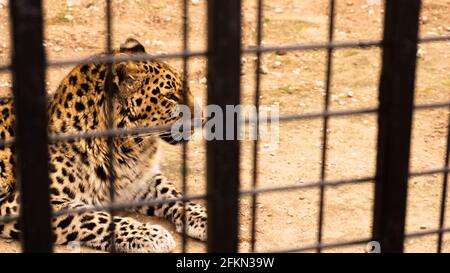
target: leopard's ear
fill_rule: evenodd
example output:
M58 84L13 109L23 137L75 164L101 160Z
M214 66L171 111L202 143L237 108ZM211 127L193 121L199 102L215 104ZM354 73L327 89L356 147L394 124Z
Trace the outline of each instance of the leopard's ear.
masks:
M125 97L135 92L142 84L142 76L139 74L141 73L139 67L135 63L131 62L121 62L113 65L113 81L119 90L118 94L122 97Z
M123 53L145 53L145 49L143 45L140 42L133 38L128 38L124 43L120 45L120 52Z

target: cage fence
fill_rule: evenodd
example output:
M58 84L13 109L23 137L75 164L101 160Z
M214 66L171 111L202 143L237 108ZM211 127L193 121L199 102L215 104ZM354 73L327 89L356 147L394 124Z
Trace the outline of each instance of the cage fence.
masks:
M312 43L277 46L266 46L262 44L264 29L263 0L257 0L256 27L256 46L241 47L241 0L209 0L207 5L208 27L208 47L206 51L189 51L189 1L182 0L182 52L120 57L112 55L112 0L105 0L106 55L94 58L45 61L43 39L42 1L16 0L9 4L11 18L14 50L12 63L0 65L0 72L12 71L17 122L15 138L1 141L0 148L16 146L19 163L17 168L21 183L21 215L4 215L0 217L0 223L22 220L22 245L25 252L52 252L51 217L93 211L110 211L112 219L117 211L131 208L164 204L177 201L206 200L208 211L208 230L207 251L212 252L238 252L238 225L239 197L251 196L251 238L249 251L255 252L257 239L257 201L260 194L318 188L319 195L316 244L311 245L271 250L278 252L322 251L326 249L367 243L373 241L380 242L382 252L403 252L405 239L436 234L438 238L437 252L442 252L443 235L450 231L445 225L449 164L450 132L447 131L446 151L443 166L423 171L409 172L412 123L413 112L439 108L450 108L450 101L445 101L414 105L414 96L418 45L427 43L450 42L450 36L435 36L419 37L420 0L385 1L383 40L335 41L336 0L329 0L327 41L323 43ZM290 122L304 120L322 120L320 180L297 185L269 187L258 187L259 139L254 140L252 151L252 166L251 189L240 191L240 153L238 140L212 140L207 142L207 194L192 195L171 199L156 199L149 201L115 202L114 184L115 176L110 177L110 204L61 210L51 213L49 191L47 144L85 139L108 138L110 160L112 154L114 138L139 134L166 132L171 125L129 129L113 128L113 115L109 116L108 130L51 135L47 134L45 76L45 68L87 64L94 62L108 64L110 73L112 64L124 61L179 59L183 61L183 84L188 88L188 60L193 57L208 57L207 104L215 104L224 108L228 105L239 105L241 92L241 55L246 54L255 55L255 84L253 102L259 114L261 82L261 59L263 54L280 51L326 50L325 97L322 111L300 114L281 115L278 122ZM327 151L329 119L333 117L344 117L365 114L378 114L378 125L376 171L374 176L346 179L328 179L326 168L328 158ZM334 51L351 48L362 49L379 48L383 50L378 106L351 110L330 110L333 55ZM325 243L323 239L324 205L326 201L324 192L329 186L374 183L375 193L372 237L329 243ZM405 233L405 223L407 199L407 184L411 177L427 176L434 174L443 174L439 223L437 229L409 233ZM182 190L186 193L188 170L186 160L189 146L182 144ZM108 107L112 108L111 76L107 80ZM184 229L182 239L182 252L186 251L187 240ZM111 238L111 251L115 252L114 227ZM109 173L114 174L113 163L111 159L108 165ZM255 118L257 131L260 120Z

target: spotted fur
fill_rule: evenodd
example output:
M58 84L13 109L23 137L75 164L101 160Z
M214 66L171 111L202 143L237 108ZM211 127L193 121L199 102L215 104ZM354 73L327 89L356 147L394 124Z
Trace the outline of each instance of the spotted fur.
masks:
M119 128L166 125L180 118L173 114L178 104L186 104L192 107L192 98L189 90L183 90L179 74L167 64L157 61L130 61L114 64L112 68L114 125ZM96 138L65 142L58 142L50 145L50 187L51 205L54 211L70 208L80 208L92 205L108 205L109 199L108 147L106 138ZM175 243L169 232L160 226L143 223L127 217L116 217L114 226L111 222L109 213L105 211L95 211L61 216L52 219L56 244L66 244L73 240L98 249L107 250L111 248L110 231L115 228L115 241L117 250L125 252L168 252L174 249ZM107 65L94 63L76 66L63 80L48 104L49 132L53 134L107 129L107 119L108 111L105 84L108 76ZM157 198L179 198L181 194L170 181L161 174L158 162L158 135L134 135L114 138L112 159L116 180L114 189L117 201L153 200ZM172 202L167 204L163 204L135 209L138 213L165 218L173 222L178 232L184 230L186 218L186 231L189 236L206 241L206 228L207 218L205 208L192 202L187 202L185 211L181 202ZM0 216L16 214L19 207L19 193L14 181L14 153L13 148L0 149ZM3 140L13 137L14 114L11 100L2 100L0 104L0 134ZM144 47L135 39L128 39L114 54L121 55L138 54L144 52ZM17 223L0 224L0 235L15 238L21 237ZM168 134L163 138L170 143L176 142ZM188 101L182 101L185 93Z

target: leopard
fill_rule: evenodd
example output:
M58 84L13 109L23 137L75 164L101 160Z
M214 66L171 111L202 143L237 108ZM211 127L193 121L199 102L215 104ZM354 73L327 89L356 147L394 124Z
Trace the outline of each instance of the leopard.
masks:
M106 251L115 250L119 252L173 252L176 245L173 235L159 224L139 221L130 216L112 215L108 209L89 210L85 208L106 206L111 203L110 180L114 176L113 190L115 202L145 202L149 204L127 210L135 213L163 218L175 225L176 231L201 241L207 241L207 212L205 206L183 199L182 193L176 188L175 183L162 174L159 163L162 140L174 145L187 140L178 139L167 131L161 134L126 134L112 138L98 137L49 142L49 187L50 205L53 212L79 210L71 213L52 216L51 223L54 244L63 246L75 241L84 246ZM109 64L95 59L106 54L96 54L90 61L75 66L63 79L47 103L48 129L49 135L73 134L92 131L104 131L111 127L120 130L138 128L167 126L181 119L176 110L181 104L193 108L193 96L176 69L161 60L119 61ZM20 190L16 183L14 145L0 147L0 216L9 216L18 214L20 210ZM14 137L14 107L12 98L0 99L0 136L4 142ZM146 52L145 48L137 39L130 38L111 52L113 56L123 60ZM0 236L15 239L22 238L18 220L6 223L0 223ZM172 199L164 203L150 201Z

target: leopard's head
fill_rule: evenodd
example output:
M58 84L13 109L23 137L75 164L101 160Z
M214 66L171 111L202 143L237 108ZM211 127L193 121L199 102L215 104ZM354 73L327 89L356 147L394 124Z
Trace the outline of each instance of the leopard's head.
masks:
M118 127L123 128L153 126L167 126L179 120L182 116L182 112L180 112L180 105L187 106L193 116L194 110L194 101L191 92L183 88L182 79L175 69L164 63L159 61L128 61L113 64L113 81L117 96L116 117ZM133 55L145 53L145 47L135 39L129 38L120 48L116 55ZM172 144L182 141L178 136L174 136L169 130L159 136L164 140Z

